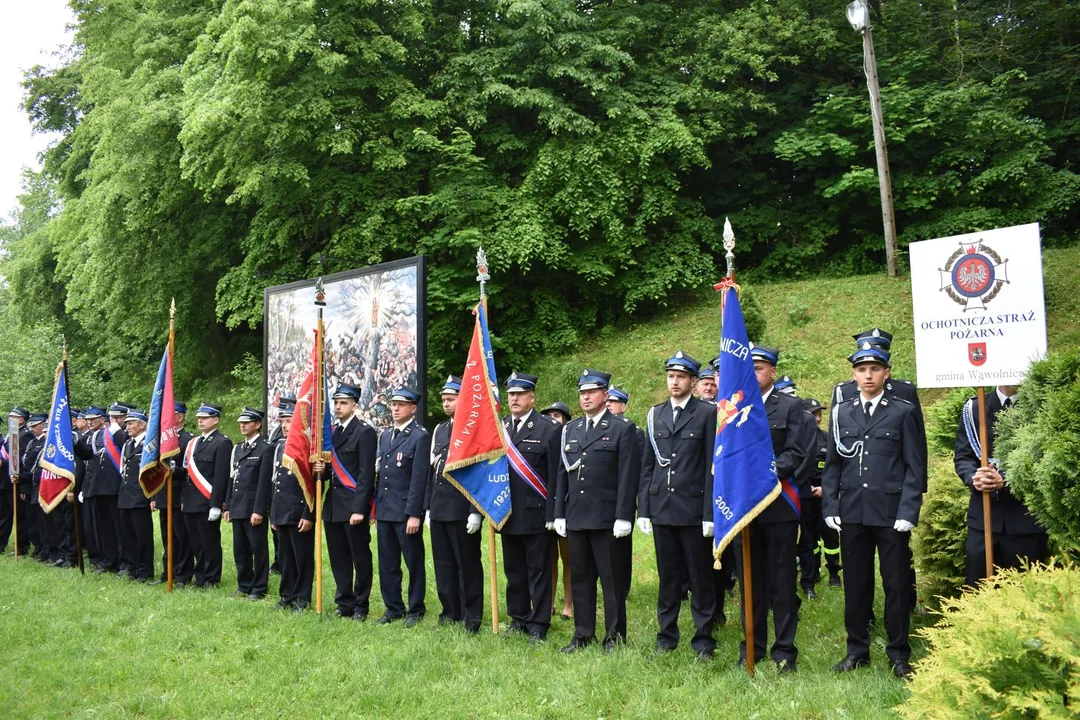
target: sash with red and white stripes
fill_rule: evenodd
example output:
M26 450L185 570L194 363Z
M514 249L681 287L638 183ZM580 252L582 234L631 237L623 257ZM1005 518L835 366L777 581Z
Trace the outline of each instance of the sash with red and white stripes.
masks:
M538 473L532 467L517 448L512 442L507 442L507 458L512 468L524 481L528 485L544 499L548 499L548 491L545 483Z
M193 458L195 447L201 437L196 437L191 439L188 443L185 454L184 465L188 472L188 477L192 480L195 487L205 498L209 500L211 496L213 488L212 483L202 474Z
M113 437L112 432L108 427L103 430L104 450L118 474L123 474L122 468L120 447L118 448Z

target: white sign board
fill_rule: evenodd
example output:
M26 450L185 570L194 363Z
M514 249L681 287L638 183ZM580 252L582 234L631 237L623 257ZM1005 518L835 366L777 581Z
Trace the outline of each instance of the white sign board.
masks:
M1046 324L1039 228L1038 223L911 243L909 247L918 387L925 388L1015 385L1023 379L1031 363L1046 355Z

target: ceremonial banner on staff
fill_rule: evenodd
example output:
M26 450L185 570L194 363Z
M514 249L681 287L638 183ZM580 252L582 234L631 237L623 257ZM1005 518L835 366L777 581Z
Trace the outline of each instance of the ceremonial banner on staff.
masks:
M172 473L166 459L179 454L179 429L176 425L176 420L172 374L172 359L167 347L160 364L151 404L148 425L143 446L140 468L139 481L145 496L150 498L161 490Z
M718 422L715 439L713 469L714 556L718 561L722 552L735 537L780 494L782 488L777 473L769 428L758 382L755 373L742 312L735 286L730 284L722 290L722 325L718 397Z
M315 460L332 461L332 436L329 426L329 414L324 410L321 417L316 417L317 407L317 392L324 380L317 377L320 365L318 354L320 346L318 332L316 329L312 352L306 364L304 376L297 398L293 419L284 449L282 462L299 480L309 510L315 510L316 485L312 465ZM320 435L321 448L315 448L316 434ZM316 433L317 423L322 423L322 433Z
M453 426L446 464L443 475L468 498L477 509L489 519L496 529L501 528L508 518L511 510L508 460L506 456L506 442L499 416L500 409L494 363L487 326L486 314L482 302L475 310L476 320Z
M64 500L66 495L75 485L75 458L73 450L74 437L72 426L65 363L61 362L57 367L51 413L50 411L46 443L41 452L39 463L42 468L39 487L39 498L41 507L45 513L49 513Z

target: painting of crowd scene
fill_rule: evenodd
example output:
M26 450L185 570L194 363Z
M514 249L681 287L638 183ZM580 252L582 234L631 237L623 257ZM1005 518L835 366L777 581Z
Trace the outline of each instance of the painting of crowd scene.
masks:
M421 307L422 267L418 257L411 262L406 261L332 276L325 279L326 304L323 310L325 367L330 391L344 382L362 389L357 414L377 428L385 428L391 424L388 397L393 389L404 386L414 389L423 397L419 367L421 341L418 311ZM315 304L315 280L267 289L266 297L265 345L266 403L270 421L267 429L277 426L277 403L280 397L298 393L312 348L318 309Z

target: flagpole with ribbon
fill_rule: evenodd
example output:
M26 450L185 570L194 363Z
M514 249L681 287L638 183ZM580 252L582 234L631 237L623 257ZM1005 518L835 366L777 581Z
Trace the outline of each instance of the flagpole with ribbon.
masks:
M83 554L83 541L80 515L81 511L77 493L72 493L72 499L74 522L74 529L76 546L77 566L81 574L85 575L85 568ZM64 385L68 390L70 399L70 389L69 381L70 377L68 367L68 356L66 346L66 336L63 340L62 362L65 381Z
M497 635L499 627L499 611L496 544L496 533L494 525L489 521L489 577L491 608L492 632ZM478 250L476 257L478 274L476 279L479 283L480 293L480 302L486 316L488 309L487 305L486 282L490 279L486 256L481 246Z
M322 460L323 426L326 400L323 349L323 310L326 304L323 281L321 277L316 281L315 296L315 304L317 308L317 320L314 377L314 411L312 415L312 462ZM315 474L316 482L315 505L316 613L321 615L323 606L322 537L323 530L322 518L323 471L318 469Z
M174 585L174 551L173 530L174 526L173 503L173 484L171 474L166 480L166 507L167 541L166 556L167 592L172 593ZM173 298L170 305L170 318L168 352L168 364L170 368L174 367L175 335L175 299ZM173 408L162 408L162 413L169 412L175 413L175 402ZM177 428L178 435L182 428Z
M993 531L990 495L993 491L985 490L982 493L982 504L984 531L985 565L986 578L994 577L993 548ZM989 467L989 457L988 436L985 388L981 386L977 388L977 395L979 426L979 436L981 460L981 467Z
M744 634L746 649L746 668L749 675L753 676L755 672L754 625L752 598L753 594L751 568L751 556L749 526L740 531L743 574L742 581L743 588ZM725 218L723 236L726 253L726 280L713 287L723 295L727 288L734 285L736 277L734 262L735 237L729 219ZM718 406L718 419L720 410Z

